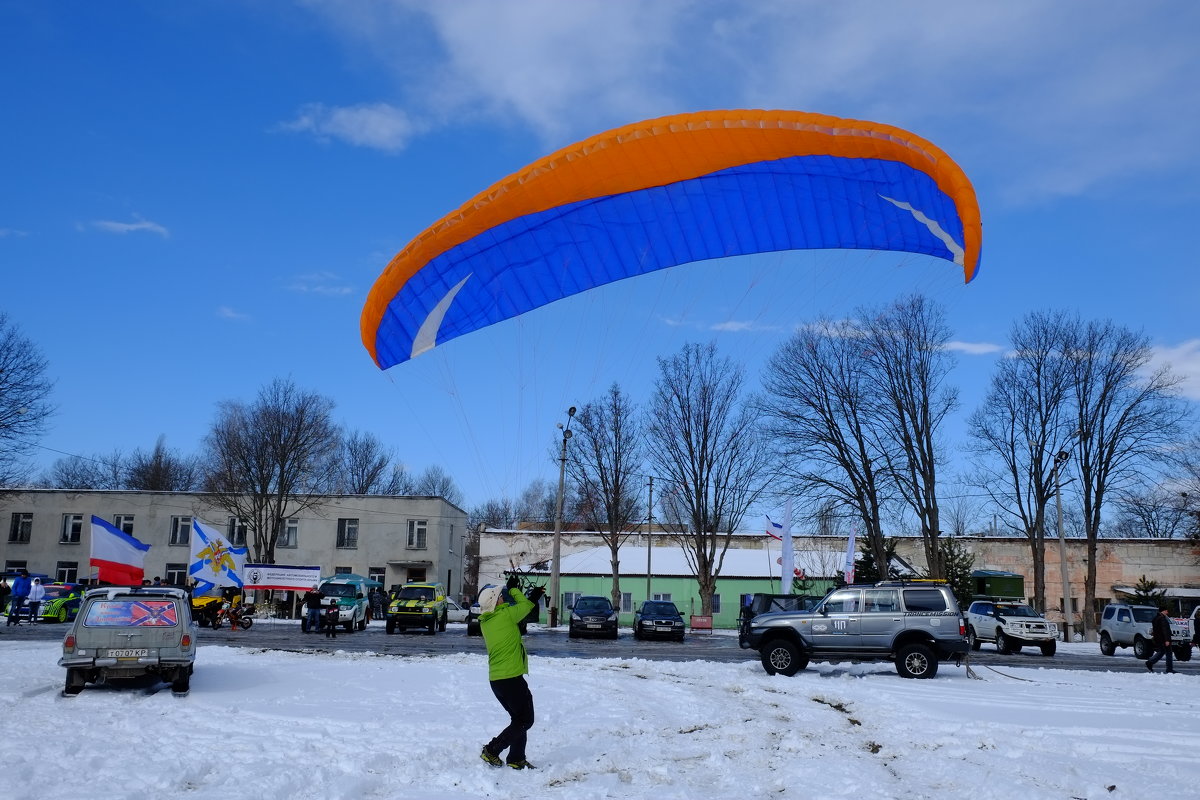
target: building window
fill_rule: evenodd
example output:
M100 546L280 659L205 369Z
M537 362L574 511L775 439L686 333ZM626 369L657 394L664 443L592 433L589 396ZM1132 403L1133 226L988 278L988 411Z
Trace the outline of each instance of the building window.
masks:
M14 572L27 569L27 561L23 560L5 560L5 572Z
M653 599L659 601L671 601L672 597L672 593L653 593Z
M580 592L563 592L563 598L564 606L569 609L571 609L582 595Z
M287 548L296 548L298 545L298 532L299 522L297 518L292 518L281 521L281 525L279 535L276 542L276 547Z
M335 566L334 571L334 575L347 575L352 573L352 567L348 566Z
M165 569L166 583L175 586L185 586L187 579L187 563L167 563Z
M426 549L427 545L427 520L408 520L407 549Z
M622 592L620 598L620 613L632 613L632 594L630 593Z
M717 615L721 613L721 595L713 593L712 602L712 614Z
M55 580L60 583L76 583L78 579L78 562L72 561L58 561L56 567Z
M340 518L338 521L336 547L346 549L353 549L357 548L357 541L359 520L356 518Z
M386 568L384 567L368 567L368 576L370 580L379 582L381 584L385 584Z
M134 515L115 515L113 519L113 524L115 528L129 535L133 535L134 531Z
M60 543L68 543L79 544L83 525L83 515L79 514L64 514L61 534Z
M174 546L185 546L189 545L192 522L191 516L173 516L171 519L171 524L169 540L168 544Z
M426 582L426 570L423 568L408 568L408 583L422 583Z
M15 512L12 515L12 519L8 541L11 543L29 543L32 529L33 513Z
M227 537L231 545L240 547L245 545L247 536L248 526L246 522L236 517L228 517Z

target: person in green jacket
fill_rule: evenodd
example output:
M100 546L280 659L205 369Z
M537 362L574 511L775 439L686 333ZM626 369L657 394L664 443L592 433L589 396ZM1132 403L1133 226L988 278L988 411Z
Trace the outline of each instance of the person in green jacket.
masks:
M509 725L481 749L481 758L490 765L498 767L506 764L513 769L531 769L535 767L526 760L527 731L534 725L534 705L532 695L524 677L528 672L528 658L518 625L533 609L543 593L542 587L535 588L528 598L520 591L518 577L512 576L504 587L487 587L480 595L480 627L488 653L489 679L492 692L510 717ZM508 749L507 759L501 760L501 754ZM511 602L501 602L502 597L510 598Z

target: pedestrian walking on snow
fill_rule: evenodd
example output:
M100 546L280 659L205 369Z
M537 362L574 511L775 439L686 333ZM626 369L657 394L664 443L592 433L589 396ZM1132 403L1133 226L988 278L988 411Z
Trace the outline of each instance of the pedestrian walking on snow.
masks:
M1155 649L1154 653L1146 663L1147 670L1153 673L1155 664L1165 653L1166 659L1166 673L1174 673L1171 631L1171 627L1168 609L1162 608L1152 621L1152 638Z

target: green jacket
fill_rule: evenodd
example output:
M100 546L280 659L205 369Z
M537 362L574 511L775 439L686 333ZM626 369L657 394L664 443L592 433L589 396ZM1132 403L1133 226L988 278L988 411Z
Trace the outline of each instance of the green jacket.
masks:
M534 609L534 604L517 589L510 589L507 594L515 600L515 605L498 604L496 610L480 615L480 627L488 651L489 681L493 681L520 676L528 673L528 659L517 624Z

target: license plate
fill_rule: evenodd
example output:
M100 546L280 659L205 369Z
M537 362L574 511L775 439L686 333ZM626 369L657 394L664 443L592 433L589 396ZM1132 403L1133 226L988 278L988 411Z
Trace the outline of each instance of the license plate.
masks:
M601 624L587 624L587 626L585 627L592 629L592 628L596 629L601 628Z
M107 652L109 657L124 658L128 658L143 657L148 655L148 649L111 649Z
M655 626L654 630L660 632L669 632L674 629L670 626Z

